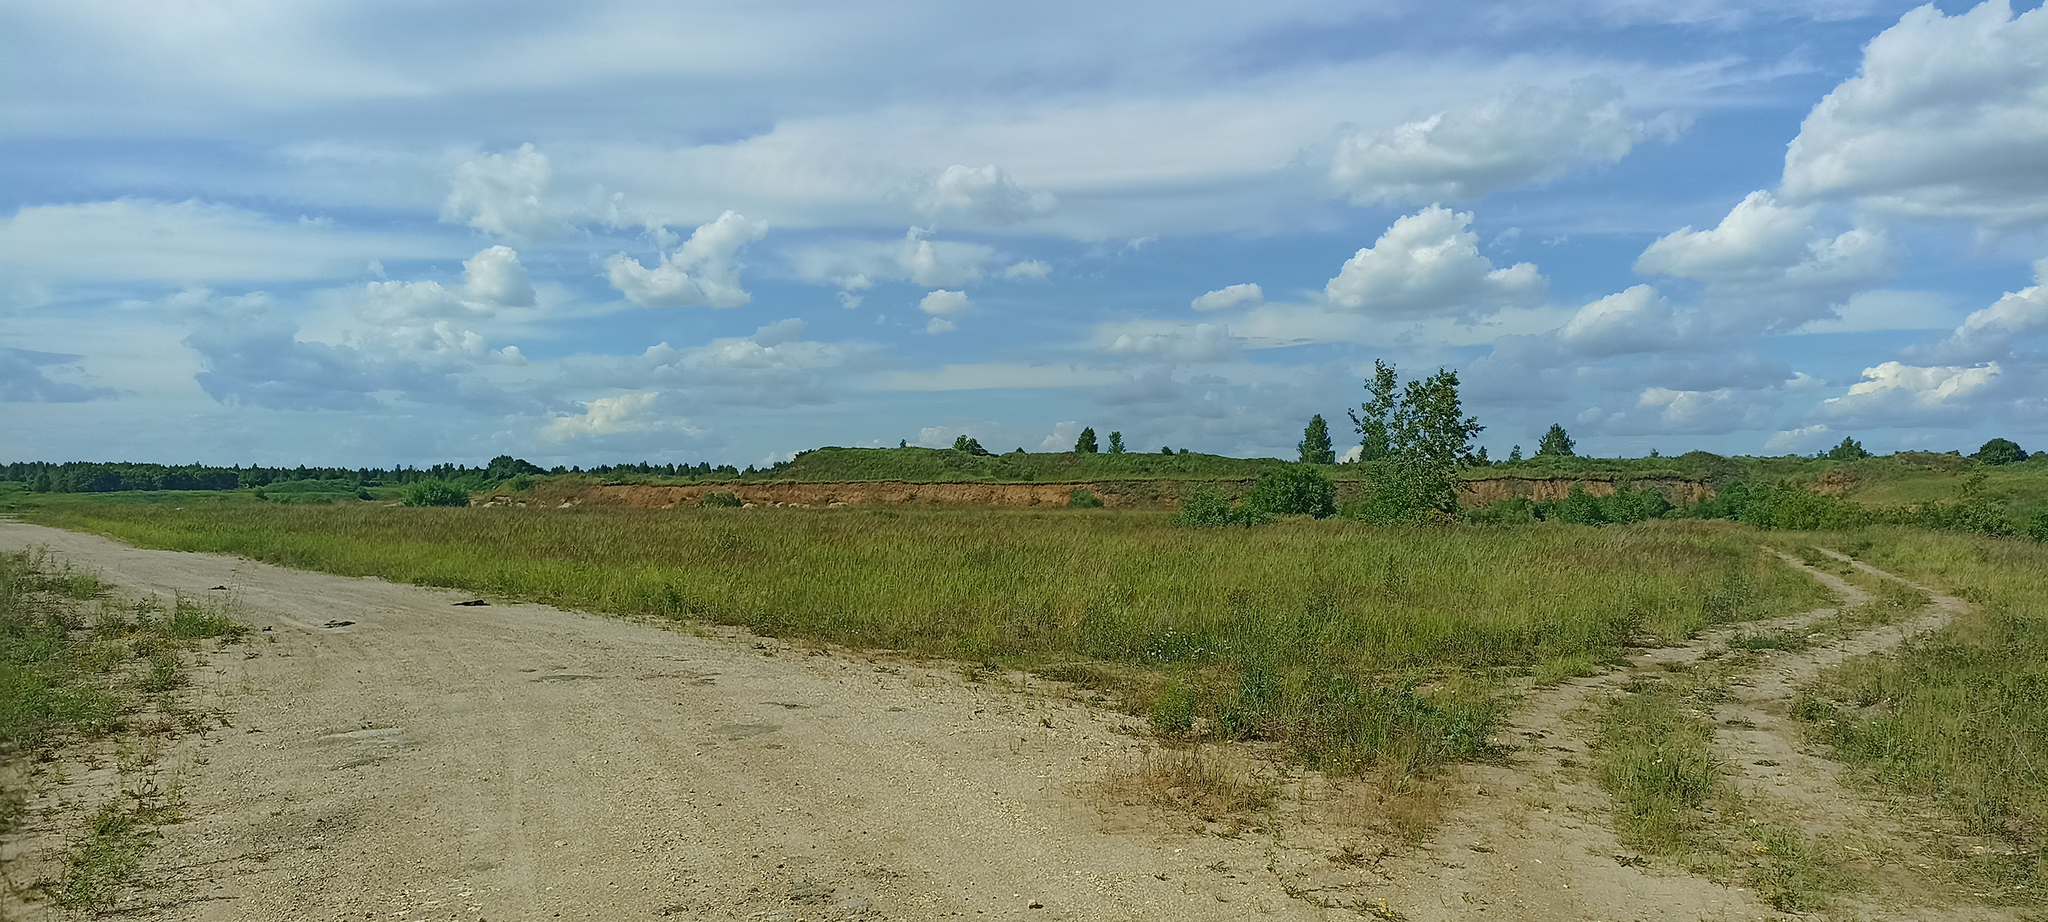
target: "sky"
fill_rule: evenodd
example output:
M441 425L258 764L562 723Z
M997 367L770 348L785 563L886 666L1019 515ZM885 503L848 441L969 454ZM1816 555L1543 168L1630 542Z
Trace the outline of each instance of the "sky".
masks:
M1452 368L1494 458L1561 423L1590 455L1814 453L1852 436L1874 451L1972 449L1993 436L2048 450L2048 13L2036 3L1855 0L1410 0L1127 3L443 2L376 0L0 0L0 458L376 466L517 456L547 465L631 462L769 464L813 446L948 446L963 433L994 450L1067 450L1083 425L1140 448L1290 457L1311 414L1324 415L1341 447L1376 359L1408 378Z

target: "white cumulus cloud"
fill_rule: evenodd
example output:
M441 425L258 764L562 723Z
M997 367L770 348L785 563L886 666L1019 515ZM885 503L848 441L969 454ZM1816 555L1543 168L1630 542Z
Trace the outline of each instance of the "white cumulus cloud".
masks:
M1047 277L1051 271L1050 265L1042 261L1033 260L1031 261L1021 261L1008 266L1004 271L1004 277L1008 279L1030 278L1035 279L1042 279Z
M1326 295L1333 306L1381 315L1440 313L1473 318L1505 307L1538 302L1546 295L1547 283L1532 263L1521 263L1498 269L1478 251L1478 237L1469 228L1473 215L1434 205L1397 220L1372 246L1359 250L1326 285Z
M1651 127L1627 114L1620 89L1603 80L1587 77L1561 89L1525 88L1468 108L1448 111L1380 133L1356 135L1340 140L1330 171L1330 180L1356 204L1398 205L1474 198L1503 188L1555 180L1579 168L1618 162L1651 133Z
M1557 333L1560 342L1579 354L1597 356L1659 351L1681 340L1680 318L1670 302L1655 287L1638 285L1583 306Z
M973 307L973 302L963 291L953 290L938 290L927 293L920 302L919 307L925 313L938 316L951 316L965 313Z
M1023 187L997 165L977 167L955 164L940 172L922 192L915 203L919 212L929 217L955 215L990 224L1004 225L1050 214L1058 202L1051 193Z
M1263 303L1263 293L1259 285L1250 283L1227 286L1221 289L1210 291L1194 299L1190 304L1193 309L1199 311L1208 311L1225 309L1242 305Z
M611 284L635 304L648 307L696 307L731 308L748 304L752 297L740 287L737 254L747 244L762 238L767 232L766 222L752 221L729 210L714 221L698 227L676 252L663 254L652 270L624 254L614 254L605 264Z
M657 407L658 394L653 392L636 392L594 399L586 403L581 414L557 416L550 419L541 434L546 439L557 442L577 438L623 433L673 429L698 434L685 420L665 416Z
M547 212L544 199L551 176L549 159L528 142L510 154L495 153L459 164L451 178L451 191L442 206L441 221L464 224L495 235L521 237L542 236L560 226Z
M1969 315L1948 338L1932 347L1930 353L1952 360L1976 361L2007 356L2016 341L2048 328L2048 258L2036 263L2036 285L2006 294L1993 304Z
M927 239L931 233L930 229L912 227L907 233L897 256L897 264L914 284L927 287L959 286L978 281L983 277L982 266L993 253L986 248L960 244L946 245Z
M1975 366L1913 366L1891 361L1862 371L1863 380L1851 386L1846 394L1823 401L1821 411L1834 417L1862 417L1897 425L1914 418L1926 424L1946 416L1950 425L1962 424L1954 410L1969 403L1972 395L1983 391L2004 373L1997 361Z
M1793 198L1856 197L1864 203L1906 214L1974 219L1994 226L2048 220L2048 9L2037 8L2014 18L2008 0L1988 0L1967 12L1948 17L1931 3L1915 9L1866 45L1860 74L1837 87L1812 110L1786 152L1783 190Z
M1041 451L1056 452L1072 451L1078 439L1081 427L1077 421L1063 421L1055 424L1053 432L1043 439L1039 447Z
M535 293L526 269L520 262L516 251L509 247L498 245L483 250L464 263L465 273L464 295L470 300L502 306L532 306L535 302Z
M1712 284L1790 290L1851 286L1875 279L1886 271L1891 245L1882 230L1853 229L1831 236L1815 228L1818 206L1783 206L1767 191L1755 191L1738 203L1714 229L1695 231L1690 225L1654 241L1639 257L1634 267L1639 273L1691 278Z

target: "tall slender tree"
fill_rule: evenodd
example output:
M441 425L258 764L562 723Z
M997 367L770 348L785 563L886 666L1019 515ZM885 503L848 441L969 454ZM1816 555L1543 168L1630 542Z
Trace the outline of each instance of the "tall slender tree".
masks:
M1361 439L1361 460L1369 461L1385 460L1393 454L1392 430L1393 416L1399 402L1398 380L1395 366L1376 359L1374 377L1367 385L1369 397L1358 410L1347 410Z
M1325 419L1318 414L1313 416L1305 430L1303 440L1298 444L1299 459L1302 463L1319 464L1335 464L1336 458Z
M1078 453L1099 453L1099 446L1095 430L1091 427L1086 427L1081 432L1077 440L1074 451Z

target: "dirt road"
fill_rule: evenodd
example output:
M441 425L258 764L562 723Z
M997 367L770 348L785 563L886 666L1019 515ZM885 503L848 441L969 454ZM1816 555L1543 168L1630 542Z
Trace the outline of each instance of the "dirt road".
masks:
M702 636L522 603L467 607L452 593L288 570L234 558L132 549L103 539L17 524L0 524L0 550L41 544L132 592L230 599L259 631L196 671L197 696L228 710L233 725L176 747L162 770L181 789L188 821L166 827L132 906L153 918L206 920L427 919L1165 919L1320 918L1320 911L1283 894L1255 840L1160 835L1136 818L1104 813L1093 785L1140 744L1124 717L931 669L806 651L738 636Z
M1628 670L1531 693L1501 734L1521 750L1505 764L1468 767L1452 786L1451 816L1425 844L1406 846L1373 837L1333 789L1301 778L1251 832L1219 836L1211 823L1127 805L1111 790L1145 744L1139 723L1028 682L972 682L947 669L790 646L733 632L697 634L526 604L457 605L469 595L282 569L232 557L140 550L84 535L0 522L0 550L42 544L129 592L221 599L261 631L209 657L195 675L195 697L229 714L230 725L177 743L157 769L181 793L186 821L167 826L124 910L159 919L565 919L802 920L962 919L1752 919L1778 916L1746 890L1630 861L1607 825L1608 803L1573 757L1586 749L1569 716L1636 670L1695 660L1723 637L1643 653ZM1801 750L1785 721L1762 720L1732 743L1744 752ZM1800 755L1822 805L1863 811L1816 756ZM1816 653L1767 680L1776 693L1826 660ZM1729 706L1782 715L1754 692ZM1826 611L1787 618L1780 627L1810 624ZM1825 576L1851 602L1855 587Z

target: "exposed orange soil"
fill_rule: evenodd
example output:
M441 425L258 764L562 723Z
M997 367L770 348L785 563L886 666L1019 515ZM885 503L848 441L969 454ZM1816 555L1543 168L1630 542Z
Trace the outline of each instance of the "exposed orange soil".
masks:
M533 501L549 504L595 505L634 508L667 508L698 503L707 492L730 492L752 505L958 505L1003 508L1054 508L1067 506L1075 488L1086 488L1110 508L1172 509L1200 481L1178 480L1134 480L1075 483L915 483L896 481L833 483L767 482L703 483L684 485L611 484L537 490ZM1464 482L1461 487L1460 505L1476 508L1516 496L1545 501L1564 498L1576 483L1595 496L1613 495L1617 485L1615 481L1508 477ZM1655 487L1675 504L1688 504L1714 496L1709 484L1675 478L1646 478L1634 481L1636 487ZM1218 481L1212 484L1239 498L1251 489L1252 480ZM1362 487L1358 482L1339 482L1340 498ZM499 494L486 503L520 502L518 498Z

